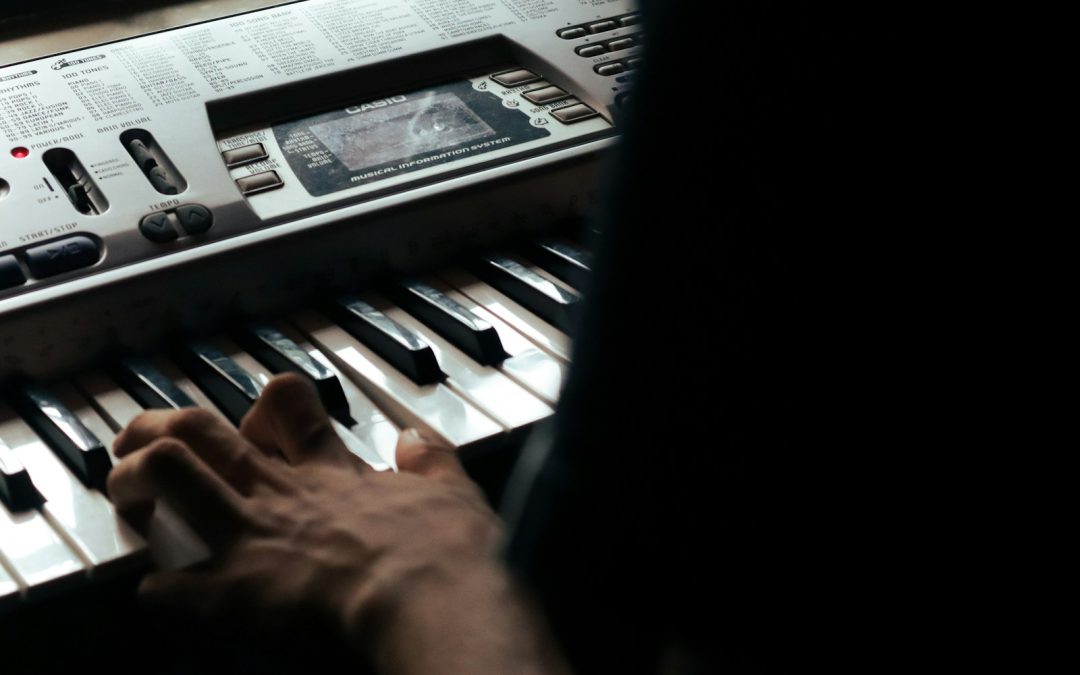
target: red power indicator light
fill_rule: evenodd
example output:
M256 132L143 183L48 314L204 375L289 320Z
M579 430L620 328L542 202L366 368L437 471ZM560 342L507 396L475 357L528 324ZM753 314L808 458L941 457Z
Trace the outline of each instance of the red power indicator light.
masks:
M30 153L29 149L22 147L16 147L11 150L11 155L17 159L22 159L27 157Z

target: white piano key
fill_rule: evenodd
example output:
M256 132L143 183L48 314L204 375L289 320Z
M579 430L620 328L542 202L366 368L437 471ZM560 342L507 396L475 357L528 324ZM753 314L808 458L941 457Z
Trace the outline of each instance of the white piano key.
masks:
M114 433L124 428L138 415L144 411L143 407L136 401L109 375L100 371L94 371L77 376L75 382L84 395L93 402L95 409L108 423ZM169 378L200 407L222 415L217 408L172 361L164 357L156 357L151 359L152 364L164 375Z
M457 448L463 448L501 435L502 429L496 422L466 402L444 384L417 385L397 371L340 327L322 315L311 311L304 311L294 316L291 321L297 328L393 420L402 427L414 427L434 435Z
M454 288L499 318L525 336L540 348L568 363L570 359L570 339L565 333L553 326L470 273L456 268L441 275L442 279Z
M551 416L554 410L494 368L480 365L420 321L381 297L371 294L361 297L402 325L418 334L431 346L442 369L448 375L447 384L464 398L504 426L507 431L526 426Z
M500 370L550 405L556 404L567 374L567 365L541 349L498 317L463 294L439 280L425 278L425 282L441 291L490 325L496 330L504 350L508 356L499 366Z
M144 533L151 559L158 567L166 569L180 569L209 559L210 551L206 544L168 504L158 503ZM78 379L83 395L93 398L93 407L100 415L82 417L84 423L109 448L111 457L116 434L143 411L142 407L105 374L96 372L85 374ZM192 391L193 387L188 381L184 387L191 397L199 402ZM204 400L207 408L216 411L208 400ZM174 382L180 384L181 380L174 377ZM176 368L171 364L164 364L171 368Z
M324 367L331 371L339 381L349 406L349 412L354 423L347 430L366 447L374 451L383 462L396 471L396 447L400 430L373 401L361 392L349 377L345 376L330 359L317 348L306 340L302 334L293 327L283 322L278 322L274 326ZM350 450L367 461L360 449L350 447ZM349 441L343 434L343 440L349 446Z
M104 576L145 564L147 560L147 549L144 541L115 511L112 505L100 491L86 487L22 419L7 415L8 411L0 410L0 436L23 463L32 480L45 500L40 510L87 565L92 576ZM76 391L69 384L51 386L54 393L95 435L104 432L109 436L97 438L106 446L111 445L111 432Z
M88 579L88 569L86 565L42 513L35 509L30 509L13 513L0 503L0 568L6 569L11 578L18 584L21 593L28 599L43 597L79 585ZM6 425L11 422L24 423L5 405L0 405L0 433L10 447L18 444L7 441Z
M20 598L20 588L18 584L3 565L2 560L0 560L0 616L15 607Z

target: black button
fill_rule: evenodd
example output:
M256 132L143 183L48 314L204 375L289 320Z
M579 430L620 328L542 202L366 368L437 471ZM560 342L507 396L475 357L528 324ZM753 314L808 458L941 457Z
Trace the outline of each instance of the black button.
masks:
M175 240L179 236L176 229L169 214L165 212L156 212L146 216L141 220L139 228L141 233L148 239L157 243L163 243Z
M26 250L26 261L33 276L37 278L45 278L92 265L99 260L100 254L97 244L87 236L74 236Z
M228 168L233 168L266 159L268 155L262 143L256 143L238 148L227 150L222 153L223 158Z
M275 171L269 171L238 179L235 182L244 196L251 195L278 188L282 186L283 182Z
M187 234L191 235L204 233L213 225L213 216L211 211L207 207L196 204L180 206L176 210L176 215L181 225Z
M25 277L14 256L9 255L0 257L0 289L5 289L21 285L26 281Z

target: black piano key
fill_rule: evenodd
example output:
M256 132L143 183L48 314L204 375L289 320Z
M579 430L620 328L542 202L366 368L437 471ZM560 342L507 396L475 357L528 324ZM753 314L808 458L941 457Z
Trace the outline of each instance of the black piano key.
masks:
M113 467L107 450L98 438L55 396L46 388L35 383L28 383L16 387L13 394L13 402L16 408L33 429L68 466L88 488L104 490L108 473Z
M573 325L581 300L580 296L543 277L519 262L508 257L497 255L482 256L478 263L473 266L473 271L482 279L541 318L564 331L569 331Z
M262 386L259 381L231 358L209 343L194 341L183 346L177 354L176 359L192 380L233 424L238 425L244 416L261 394Z
M34 485L27 471L15 453L0 438L0 500L10 511L15 512L23 511L35 508L43 502L43 498Z
M508 357L494 327L436 288L418 281L406 281L391 290L392 297L406 310L479 363L485 365L497 365Z
M591 270L591 256L582 249L563 242L551 241L543 241L530 246L525 255L535 261L538 266L554 276L579 289L584 288Z
M398 323L371 305L351 296L344 296L337 299L329 309L330 314L343 328L416 383L420 385L433 384L442 381L445 377L430 346L418 335Z
M179 386L156 368L150 360L140 357L126 357L113 370L114 375L121 385L139 404L148 409L179 409L185 407L193 407L197 405Z
M237 331L235 337L238 343L273 373L294 372L306 377L314 384L327 411L340 422L350 427L355 423L350 416L348 402L341 384L335 374L313 358L291 339L269 324L261 323L252 323Z

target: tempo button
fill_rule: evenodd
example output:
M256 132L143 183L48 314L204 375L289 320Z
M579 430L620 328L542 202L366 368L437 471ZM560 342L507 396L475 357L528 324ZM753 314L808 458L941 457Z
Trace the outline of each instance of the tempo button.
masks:
M196 204L179 206L176 210L176 216L186 233L190 235L205 233L213 225L213 216L211 212L207 207Z
M144 217L141 221L139 227L141 233L148 239L156 243L164 243L178 239L178 234L172 220L167 212L155 212Z

